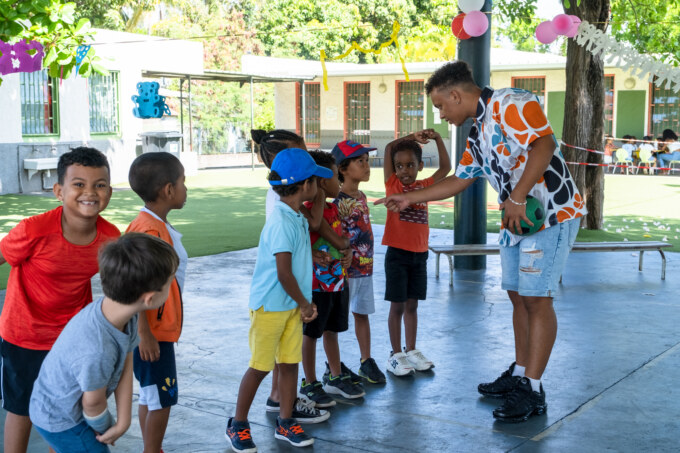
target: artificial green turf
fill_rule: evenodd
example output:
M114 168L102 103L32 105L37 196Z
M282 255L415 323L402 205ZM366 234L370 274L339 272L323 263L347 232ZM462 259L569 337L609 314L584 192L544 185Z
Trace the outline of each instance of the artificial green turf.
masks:
M170 212L169 220L183 235L182 241L191 257L208 255L256 246L265 219L264 210L266 190L266 169L240 169L202 171L199 175L187 178L188 200L185 208ZM605 230L594 231L580 230L578 241L666 240L674 245L675 250L680 251L680 178L666 176L606 175ZM0 238L22 219L59 206L53 196L41 195L0 195ZM137 214L142 204L138 197L124 185L117 185L112 200L102 215L123 230ZM430 204L430 227L453 229L453 209L448 205ZM361 186L369 198L379 198L385 194L381 169L373 169L371 180ZM499 232L500 211L489 209L487 213L487 232ZM371 206L372 223L385 224L386 210L381 206ZM0 267L0 288L5 288L9 267L4 265ZM490 187L487 191L487 202L492 205L496 203L496 194ZM421 175L422 179L432 174L435 169L425 169Z

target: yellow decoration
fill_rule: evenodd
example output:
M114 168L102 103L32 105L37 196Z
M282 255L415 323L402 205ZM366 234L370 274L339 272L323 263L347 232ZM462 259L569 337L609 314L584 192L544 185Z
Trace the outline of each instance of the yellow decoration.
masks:
M332 58L328 57L323 49L320 52L320 59L323 71L323 80L324 90L328 92L327 77L327 71L325 63L325 59L332 60L336 60L344 58L350 54L353 50L357 50L365 54L369 53L380 54L383 48L387 47L394 43L401 63L403 72L404 72L406 81L409 81L409 76L405 64L404 59L401 57L398 40L398 34L400 27L398 21L394 21L393 28L389 41L382 43L377 50L362 48L357 42L353 41L350 47L342 54Z

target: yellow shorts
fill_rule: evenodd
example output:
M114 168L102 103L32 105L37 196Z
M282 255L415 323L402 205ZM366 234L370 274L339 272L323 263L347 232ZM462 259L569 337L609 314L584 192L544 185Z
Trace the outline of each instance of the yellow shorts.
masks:
M249 344L251 355L249 366L257 370L268 372L273 370L275 363L298 364L302 359L302 343L303 331L299 308L292 310L280 312L270 312L261 307L257 310L250 310L250 318L251 324L249 332Z

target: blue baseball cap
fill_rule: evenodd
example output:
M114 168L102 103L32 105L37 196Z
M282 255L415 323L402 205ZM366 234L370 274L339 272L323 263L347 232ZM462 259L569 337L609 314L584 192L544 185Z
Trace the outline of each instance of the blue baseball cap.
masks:
M270 185L289 185L306 180L312 176L317 176L323 178L333 178L333 170L318 165L307 151L297 148L288 148L278 153L275 157L271 166L271 170L276 172L281 178L281 180L269 181Z

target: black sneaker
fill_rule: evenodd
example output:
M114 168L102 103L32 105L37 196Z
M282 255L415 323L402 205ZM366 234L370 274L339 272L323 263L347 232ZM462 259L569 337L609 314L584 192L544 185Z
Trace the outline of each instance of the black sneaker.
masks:
M479 384L478 389L479 393L485 396L502 398L505 397L515 388L521 377L512 375L515 367L515 362L513 362L509 368L505 371L493 382Z
M368 358L362 362L358 372L358 374L370 383L375 384L382 383L386 383L386 377L378 367L374 359L372 358Z
M307 435L297 422L293 419L282 419L277 416L275 435L275 439L285 440L294 446L301 447L312 445L314 443L314 439Z
M546 411L547 407L545 400L545 393L541 384L540 389L540 393L532 390L531 384L528 378L522 377L507 398L503 405L493 411L494 418L501 421L514 423L526 421L531 415L541 415Z
M352 384L359 385L362 383L362 377L355 373L341 361L341 374L345 374L349 375L351 380ZM330 368L328 362L326 362L326 368L324 373L322 379L323 384L327 384L331 373Z
M299 424L311 424L320 423L327 420L330 416L330 413L326 410L320 410L315 407L314 401L306 398L297 398L292 412L292 416Z
M332 398L324 391L322 382L316 381L308 384L303 378L299 391L300 397L304 397L313 401L317 408L324 408L331 407L336 405L336 401Z
M329 394L337 394L349 399L356 399L364 396L365 392L360 384L353 384L349 375L344 373L339 376L335 377L330 376L327 383L324 386L324 390Z
M229 417L225 434L225 438L230 441L231 445L233 451L238 452L253 453L257 451L257 448L252 439L250 431L250 426L247 421L243 422L234 421L233 417Z
M269 412L279 412L280 408L280 403L275 401L268 397L266 403L266 411Z

